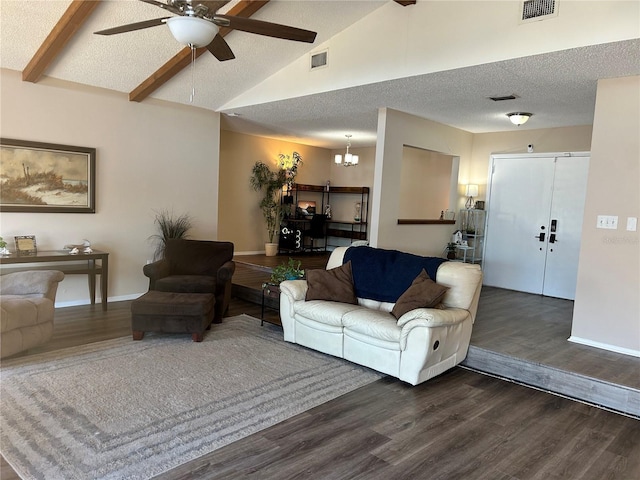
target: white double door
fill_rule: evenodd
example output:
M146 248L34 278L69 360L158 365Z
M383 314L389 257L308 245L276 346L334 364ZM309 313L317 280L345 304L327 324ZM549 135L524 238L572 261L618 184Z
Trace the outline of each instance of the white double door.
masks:
M589 153L575 153L554 155L493 155L489 185L488 212L484 265L484 281L486 285L574 300L575 294L589 160Z

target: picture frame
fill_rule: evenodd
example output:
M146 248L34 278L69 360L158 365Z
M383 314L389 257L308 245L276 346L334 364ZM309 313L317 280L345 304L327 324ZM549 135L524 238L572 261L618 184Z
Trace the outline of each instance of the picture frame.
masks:
M37 251L36 241L36 237L33 235L24 235L20 236L14 236L16 250L16 254L21 256L28 255L36 255Z
M2 188L0 192L0 212L59 213L95 213L96 183L96 148L91 148L20 140L0 138L0 178L2 178Z

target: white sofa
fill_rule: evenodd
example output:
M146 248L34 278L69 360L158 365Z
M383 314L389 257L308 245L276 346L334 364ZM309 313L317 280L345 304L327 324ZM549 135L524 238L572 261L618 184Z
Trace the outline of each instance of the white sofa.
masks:
M414 385L421 383L459 364L466 356L477 309L482 282L482 273L478 265L447 261L437 267L436 282L449 288L438 308L417 308L406 313L397 319L390 313L395 303L358 297L358 305L322 300L304 301L308 286L306 280L294 280L281 282L280 311L285 341L295 343L366 366ZM367 247L340 247L333 251L327 264L326 270L341 266L347 248L371 248ZM357 289L358 279L354 271L354 285ZM384 290L384 281L380 278L380 287Z

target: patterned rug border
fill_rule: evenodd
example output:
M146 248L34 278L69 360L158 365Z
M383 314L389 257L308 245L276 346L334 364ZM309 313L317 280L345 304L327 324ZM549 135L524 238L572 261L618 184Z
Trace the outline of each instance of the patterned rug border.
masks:
M260 326L260 320L245 314L228 318L220 325L214 325L201 344L194 344L189 336L150 334L141 342L133 342L129 336L3 361L0 370L1 435L0 452L22 479L75 478L114 478L145 479L153 477L377 380L384 375L341 359L283 341L281 329L270 325ZM64 405L54 388L47 390L46 377L73 371L91 362L124 361L122 355L132 357L164 351L174 355L173 350L223 347L238 350L257 341L263 349L256 355L232 360L231 364L240 372L251 370L254 366L250 360L265 363L260 355L281 355L280 349L291 357L284 363L297 365L276 378L262 379L263 372L252 373L256 378L245 378L243 385L255 385L240 394L216 396L211 392L211 397L191 408L155 420L139 428L112 432L100 427L91 415L83 415L81 405ZM215 371L221 375L237 372ZM68 455L61 455L60 450L69 450ZM109 403L117 404L117 400L105 399ZM239 360L248 364L232 363Z

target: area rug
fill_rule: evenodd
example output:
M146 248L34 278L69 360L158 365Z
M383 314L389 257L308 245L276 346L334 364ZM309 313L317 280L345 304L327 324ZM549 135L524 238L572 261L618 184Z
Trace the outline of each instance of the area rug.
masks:
M0 370L0 452L22 479L147 479L381 378L381 374L345 361L282 341L282 329L271 326L261 327L258 319L242 315L213 326L202 343L193 343L190 335L147 334L142 341L133 341L128 337L5 361Z

